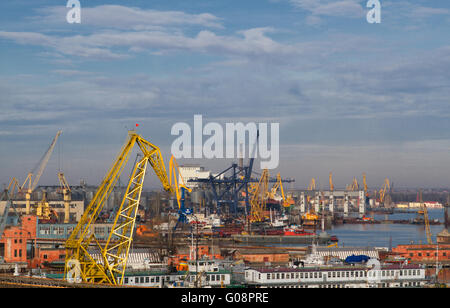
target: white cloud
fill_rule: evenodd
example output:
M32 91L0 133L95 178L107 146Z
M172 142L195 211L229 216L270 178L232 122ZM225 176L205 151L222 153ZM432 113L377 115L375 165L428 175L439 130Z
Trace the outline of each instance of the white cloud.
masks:
M360 18L364 13L363 7L361 5L359 0L341 0L337 1L333 0L289 0L291 4L295 7L309 12L315 16L335 16L351 18Z
M442 8L427 6L422 5L408 1L389 1L385 0L382 4L383 15L385 16L384 21L392 24L396 24L403 25L406 23L408 28L416 31L422 27L424 21L441 16L450 16L450 10L447 8Z
M209 13L191 14L179 11L161 11L116 5L102 5L94 7L88 7L82 6L81 11L81 24L92 27L111 29L138 30L151 30L160 29L161 26L199 26L215 28L223 28L220 18ZM53 7L46 7L38 10L39 16L32 18L37 22L45 24L67 24L66 20L66 16L68 9L63 6L57 6Z
M222 36L207 30L203 30L193 37L186 36L181 33L154 31L116 31L100 32L88 35L63 36L49 35L31 32L10 32L0 31L0 38L9 39L21 44L42 46L53 49L60 54L85 58L104 59L115 59L126 58L130 55L116 49L125 48L134 52L164 52L180 50L184 51L218 53L220 55L234 55L249 56L269 54L277 54L296 53L295 48L277 43L265 34L274 29L268 28L256 28L240 31L235 35Z

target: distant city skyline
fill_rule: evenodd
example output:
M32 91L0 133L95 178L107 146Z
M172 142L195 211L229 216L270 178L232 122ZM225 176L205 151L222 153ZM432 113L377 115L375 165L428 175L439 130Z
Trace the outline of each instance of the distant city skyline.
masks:
M345 187L355 176L362 184L362 173L366 173L369 187L381 187L386 176L398 187L425 188L450 188L450 39L450 2L442 0L430 1L421 0L381 1L382 20L379 24L367 23L367 0L250 0L242 2L183 0L163 1L115 0L81 1L81 24L69 24L66 19L66 0L16 1L0 2L0 184L7 184L13 176L22 182L44 153L58 129L63 131L40 184L57 184L57 170L64 170L70 184L78 184L82 178L89 184L98 185L126 139L128 129L136 128L138 132L161 148L167 164L170 157L170 147L176 136L171 135L171 126L178 122L192 123L195 114L200 114L209 122L280 123L280 148L279 167L270 173L296 179L295 188L306 187L313 176L323 188L328 188L328 174L332 171L335 187ZM237 160L182 159L178 163L199 164L215 172L221 171ZM149 173L146 187L158 187L157 178Z

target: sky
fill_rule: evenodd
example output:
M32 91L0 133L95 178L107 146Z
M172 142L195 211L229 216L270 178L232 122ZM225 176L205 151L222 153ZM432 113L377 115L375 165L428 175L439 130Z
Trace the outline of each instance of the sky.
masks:
M0 184L6 184L14 176L22 182L44 153L58 130L63 132L39 184L57 184L57 171L63 170L70 184L78 184L81 179L94 186L100 182L127 137L127 131L139 124L137 131L160 148L167 163L170 157L170 147L176 136L171 135L171 127L180 121L193 126L194 114L202 115L204 122L280 123L280 162L278 168L270 171L296 180L294 187L305 188L313 176L321 188L328 188L328 174L332 171L335 187L345 187L355 176L362 182L362 173L366 173L369 187L381 187L386 176L398 187L450 187L450 3L445 0L381 0L381 24L367 23L367 0L196 0L146 1L81 0L81 23L67 23L67 0L16 0L0 2ZM178 163L199 163L217 173L228 167L233 160L221 159L182 159ZM146 181L148 187L161 187L153 174Z

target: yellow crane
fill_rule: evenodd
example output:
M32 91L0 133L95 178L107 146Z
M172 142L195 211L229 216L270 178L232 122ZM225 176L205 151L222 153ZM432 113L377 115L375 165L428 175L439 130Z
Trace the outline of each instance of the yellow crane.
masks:
M359 190L359 185L357 181L356 177L354 177L352 183L349 185L347 185L346 190L352 191L356 191Z
M259 180L252 193L250 199L250 214L249 219L253 222L262 222L265 218L264 213L266 209L267 194L268 190L268 186L269 174L267 169L264 169Z
M8 186L7 190L10 194L10 198L13 199L15 195L15 190L20 188L18 181L15 177L13 177L10 182Z
M380 199L379 197L380 203L383 203L385 199L386 191L388 191L390 188L390 183L388 178L385 178L384 184L383 185L379 192Z
M71 189L67 181L63 172L58 172L58 177L60 185L59 191L62 193L64 202L64 223L69 223L70 219L70 213L71 193Z
M104 283L116 285L122 285L130 247L146 171L149 164L162 184L164 189L172 194L178 189L173 187L167 174L163 159L159 148L145 139L134 131L129 131L127 139L106 175L99 186L92 200L89 204L77 225L66 242L65 279L72 279L77 275L83 282L94 283ZM141 153L133 167L128 184L121 203L116 213L112 227L105 244L101 245L92 232L92 225L98 218L105 203L117 182L124 168L135 145L139 148ZM100 259L96 259L95 251L100 253Z
M363 182L364 190L365 194L368 194L368 188L366 178L366 173L363 173Z
M422 204L422 208L424 213L424 220L426 232L427 239L427 243L431 245L433 244L431 231L429 222L428 211L426 206L423 202Z
M308 190L313 191L311 190L316 190L316 183L315 178L312 178L308 187Z
M419 211L419 214L423 214L424 218L425 229L426 231L427 243L431 245L433 244L431 231L429 221L428 211L426 206L424 202L423 201L422 191L420 188L419 193L419 200L421 207L421 211Z
M276 195L279 188L281 195L281 200L283 207L290 207L293 203L294 205L294 201L291 196L285 196L280 173L278 173L277 176L277 180L276 182L268 193L268 197L271 199L277 199Z
M315 212L314 214L313 209L308 209L306 213L302 215L302 217L303 219L312 221L320 219L319 218L319 217ZM310 191L312 191L316 190L316 183L315 178L312 178L309 185L307 189ZM308 207L310 206L309 201L310 203L310 196L307 196L307 201Z
M330 172L329 175L329 181L330 191L334 191L334 188L332 176L332 172Z
M312 191L316 190L316 183L315 178L312 178L310 181L310 183L307 189L307 190ZM310 196L307 196L307 202L309 205L310 200Z
M47 200L47 193L44 189L42 192L42 197L41 201L38 202L35 209L37 217L43 220L47 220L50 219L51 213L51 211L49 203Z

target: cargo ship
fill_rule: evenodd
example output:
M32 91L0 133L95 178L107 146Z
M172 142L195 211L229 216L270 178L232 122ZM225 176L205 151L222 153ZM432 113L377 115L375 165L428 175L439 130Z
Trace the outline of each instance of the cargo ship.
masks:
M307 232L303 229L293 228L285 228L283 231L283 235L286 236L313 236L316 234L312 232Z
M320 244L327 244L332 241L332 237L325 233L318 235L314 233L304 231L304 229L290 228L286 228L281 230L266 230L257 234L238 234L232 235L232 238L235 242L243 244L311 244L317 242Z

